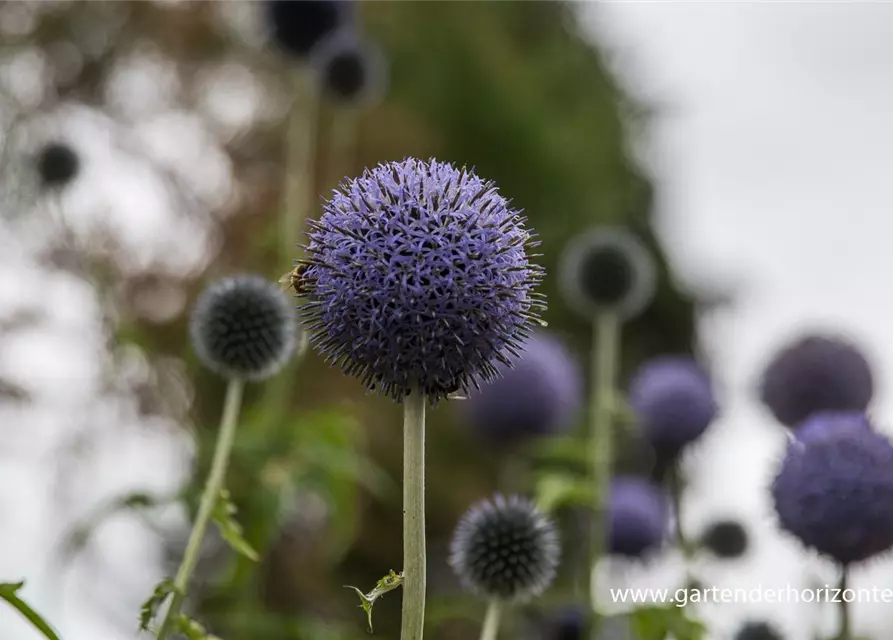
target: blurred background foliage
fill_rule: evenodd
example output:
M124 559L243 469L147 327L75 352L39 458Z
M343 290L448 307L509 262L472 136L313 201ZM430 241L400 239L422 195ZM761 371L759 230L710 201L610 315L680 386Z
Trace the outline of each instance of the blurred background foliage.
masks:
M310 212L318 216L320 199L344 176L357 175L365 166L413 155L474 166L479 175L495 180L540 236L546 270L553 273L565 242L595 223L629 226L653 248L661 265L659 294L649 311L630 325L624 339L624 373L649 354L691 351L694 302L676 290L649 224L653 188L627 155L627 132L648 116L645 107L631 104L611 78L600 52L582 36L574 20L575 6L560 2L366 2L359 5L363 28L382 48L389 62L389 87L383 103L362 112L324 102L317 119L317 141ZM226 640L277 640L364 637L364 617L346 584L368 590L384 573L401 565L400 408L379 398L366 396L356 382L342 376L311 352L299 363L284 398L250 386L229 482L248 539L264 556L259 566L209 545L197 616ZM35 110L44 114L71 102L107 109L106 81L119 58L149 44L174 63L182 83L181 109L191 109L202 93L202 69L223 59L236 59L273 84L288 101L294 62L242 41L222 25L218 13L259 12L260 2L64 2L40 14L38 24L18 38L6 35L5 47L51 47L59 42L106 40L73 77L58 85ZM115 343L138 345L156 365L170 357L185 359L195 390L191 414L199 439L198 479L203 477L225 384L200 368L189 350L186 314L159 323L127 307L130 293L176 281L192 300L208 279L236 271L254 271L275 280L283 271L277 251L286 121L284 114L223 141L243 197L223 222L221 250L205 273L183 275L118 271L94 257L90 259L93 283L107 287L126 311L117 316ZM431 638L467 638L477 633L482 606L462 599L445 562L447 542L457 519L472 502L496 490L532 491L532 482L522 453L489 451L462 428L452 402L430 411L428 448L429 622ZM591 328L565 309L551 277L543 285L551 303L545 320L587 363ZM391 595L375 609L376 636L390 638L399 636L399 596ZM648 460L623 452L633 470L648 472ZM162 403L164 389L145 392ZM179 559L176 541L172 541L171 557ZM93 38L72 38L83 31Z

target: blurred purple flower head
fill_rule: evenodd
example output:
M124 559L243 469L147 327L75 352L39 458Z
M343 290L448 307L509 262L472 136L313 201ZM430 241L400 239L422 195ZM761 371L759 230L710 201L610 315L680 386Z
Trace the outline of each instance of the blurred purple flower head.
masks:
M241 275L222 279L212 284L201 294L194 307L190 321L190 334L194 349L204 365L226 377L235 377L250 380L261 380L278 372L292 354L296 343L297 329L293 303L277 285L259 276L251 275Z
M710 379L704 370L692 358L663 356L651 360L642 365L633 377L629 389L629 401L645 437L659 454L665 456L675 456L686 446L700 437L716 417L717 407Z
M887 506L893 504L893 444L885 437L870 429L841 429L811 434L805 441L799 440L790 443L772 486L772 496L781 527L796 537L805 545L845 565L862 561L893 548L893 511Z
M744 624L735 635L734 640L783 640L783 637L775 629L765 622L761 622L751 621Z
M821 411L865 411L873 397L874 383L871 367L862 352L852 343L837 337L813 335L798 340L781 349L768 364L762 376L760 391L761 400L779 422L789 427L796 427L813 413Z
M819 412L811 415L798 426L794 434L795 439L805 442L844 430L869 430L873 428L866 414L859 412Z
M383 93L387 78L385 59L381 51L367 42L361 41L352 29L342 29L326 38L312 53L311 61L325 93L338 102L345 104L368 103L379 97Z
M669 498L663 490L646 479L629 476L620 476L613 479L611 486L609 500L609 550L611 554L629 557L642 557L650 551L658 549L666 540L670 521L670 507Z
M560 268L560 283L568 304L583 316L592 317L604 312L618 313L624 320L638 315L653 298L656 285L656 270L651 254L637 238L620 228L605 227L592 230L579 236L569 244L561 259Z
M547 636L554 640L582 640L585 632L586 612L583 607L567 607L557 612L552 621L552 632Z
M463 405L470 425L475 434L494 444L510 444L526 438L554 435L572 427L574 419L582 406L583 390L580 368L557 338L539 330L523 344L520 358L513 359L513 366L498 364L501 376L483 385L480 390L472 391Z
M36 169L42 183L46 188L61 188L73 181L79 172L80 162L78 155L68 144L61 142L51 142L39 150L36 156Z
M308 56L316 45L323 41L328 35L345 25L352 24L355 6L353 0L268 0L265 5L267 21L271 36L281 49L288 54L302 58Z
M497 495L493 499L479 502L464 515L456 529L451 543L449 563L464 585L473 592L492 598L510 601L522 601L538 595L549 586L555 577L560 555L557 529L550 519L528 500L515 496L507 498Z
M484 181L470 171L433 160L408 159L378 166L341 185L329 200L319 221L312 222L304 280L307 302L303 305L304 319L311 331L310 344L332 362L339 363L345 373L358 376L366 387L399 400L417 388L433 402L498 376L497 363L507 363L530 333L545 302L534 290L542 277L542 269L530 262L528 250L538 244L524 227L524 220L490 182Z
M737 558L743 556L747 550L748 544L748 535L742 524L737 521L724 519L713 522L706 528L701 537L701 545L707 550L719 558L728 559Z

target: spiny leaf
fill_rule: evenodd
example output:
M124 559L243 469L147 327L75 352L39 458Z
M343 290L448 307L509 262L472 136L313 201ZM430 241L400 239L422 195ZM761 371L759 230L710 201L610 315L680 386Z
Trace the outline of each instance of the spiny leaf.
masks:
M372 590L366 593L353 586L345 585L345 588L353 589L357 594L361 601L360 607L366 612L369 633L373 633L372 618L372 611L375 601L387 593L401 586L403 582L404 577L402 572L398 574L391 570L389 574L380 579Z
M258 561L259 557L257 553L244 538L242 527L234 518L237 511L235 504L231 501L228 490L222 489L215 504L212 516L220 531L222 537L233 550L253 561Z
M0 599L3 599L18 611L37 629L49 640L61 640L56 633L44 619L28 605L18 597L17 592L24 586L24 582L16 583L0 583Z
M139 630L143 631L149 629L149 625L156 616L159 609L169 595L173 594L176 590L174 582L167 577L158 584L150 597L145 601L141 607L140 616L140 623Z

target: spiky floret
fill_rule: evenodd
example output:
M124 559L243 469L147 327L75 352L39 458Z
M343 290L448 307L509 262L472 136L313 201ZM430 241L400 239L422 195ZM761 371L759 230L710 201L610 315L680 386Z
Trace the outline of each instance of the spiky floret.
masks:
M360 39L352 29L342 29L326 38L312 53L311 60L325 92L337 101L350 104L367 103L381 95L386 81L386 66L384 57L380 51L369 43Z
M629 390L629 401L645 436L658 453L674 456L686 446L700 437L716 417L717 407L710 379L702 368L692 358L667 356L646 361L633 376Z
M191 340L197 355L207 367L225 376L254 380L260 380L276 373L290 357L296 342L296 322L293 304L288 296L275 284L261 277L252 275L241 275L223 279L213 284L202 293L193 310L190 325Z
M560 283L568 305L589 318L604 312L617 313L622 319L629 319L639 314L652 299L656 288L656 269L651 254L639 240L623 229L611 226L594 229L579 236L569 244L561 259L560 268Z
M849 340L834 335L808 335L785 346L774 356L764 370L759 391L761 400L781 424L794 428L814 413L822 411L866 411L875 391L872 368L862 351Z
M72 181L78 174L80 167L80 161L77 154L68 144L61 142L51 142L40 149L36 156L36 168L42 182L46 187L55 188L63 187Z
M870 429L834 429L790 442L772 486L772 495L780 526L797 538L805 545L845 565L862 561L893 548L893 510L882 507L893 503L893 444L885 437Z
M736 633L734 640L783 640L783 636L767 623L763 622L753 622L746 622Z
M512 367L500 364L501 377L482 386L480 390L471 392L462 407L475 434L491 444L510 445L526 439L557 434L570 428L582 405L583 393L582 377L579 366L556 337L544 331L537 331L523 344L521 357L515 360Z
M528 337L545 302L534 290L542 278L542 268L531 263L530 249L537 245L519 213L511 208L492 182L482 180L471 171L433 160L410 159L380 165L341 185L326 203L320 220L311 224L303 284L308 301L301 307L313 347L348 374L358 376L364 385L399 401L416 388L434 401L498 376L495 364L519 356L518 346Z
M742 524L735 520L723 519L715 521L708 525L701 536L701 545L707 550L719 558L730 559L743 556L747 550L748 544L748 534Z
M454 571L466 587L480 595L512 601L525 600L540 594L550 585L555 576L559 560L560 550L556 526L531 502L516 495L508 498L498 495L491 500L485 500L473 506L463 517L455 530L451 545L449 562Z
M284 52L297 57L305 57L330 34L352 22L354 9L352 0L267 0L264 6L270 35Z
M620 476L612 479L608 505L609 526L608 535L608 546L611 554L629 557L641 557L658 548L666 541L669 526L670 508L668 497L662 489L645 479L629 476Z

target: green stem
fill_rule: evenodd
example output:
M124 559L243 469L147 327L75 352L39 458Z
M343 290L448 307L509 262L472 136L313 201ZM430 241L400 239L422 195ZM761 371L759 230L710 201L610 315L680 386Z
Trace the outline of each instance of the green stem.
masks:
M501 614L501 603L497 600L493 598L488 605L480 636L480 640L497 640Z
M174 581L174 592L171 603L156 636L157 640L164 640L171 632L187 593L189 582L198 562L201 544L223 485L230 455L233 446L245 382L240 379L233 378L229 382L226 392L223 413L210 471L203 493L184 556Z
M682 525L682 512L683 482L678 460L675 460L669 474L670 494L674 511L674 523L676 543L683 557L685 576L685 588L690 590L696 586L690 571L690 563L694 555L694 546L686 539Z
M845 601L844 596L845 592L848 588L848 572L846 566L841 566L841 575L839 585L841 621L840 626L840 630L835 640L851 640L851 624L849 603Z
M403 451L403 571L404 575L402 609L401 640L421 640L423 636L426 585L425 490L425 396L420 390L413 390L404 400Z
M596 604L597 590L595 570L606 549L607 498L610 486L613 451L613 427L612 420L615 401L616 373L619 349L620 323L616 315L605 313L595 317L593 327L591 400L590 413L590 448L593 495L593 520L588 567L590 574L589 586L590 604L589 637L596 640L598 636L599 620Z

